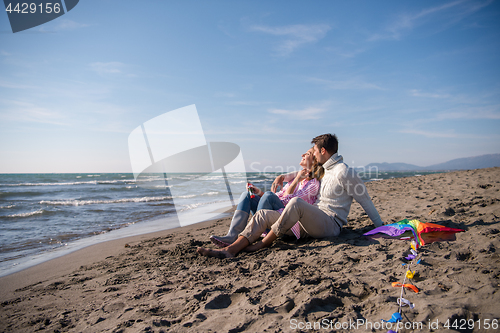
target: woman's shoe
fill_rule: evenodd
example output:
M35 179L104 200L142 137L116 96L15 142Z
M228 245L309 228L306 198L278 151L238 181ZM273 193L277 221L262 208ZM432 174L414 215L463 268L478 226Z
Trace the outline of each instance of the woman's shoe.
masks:
M246 226L248 221L249 213L240 210L236 210L233 216L230 226L229 230L226 236L213 236L215 235L210 236L210 240L217 246L221 248L225 247L233 243L237 239L239 234L244 230Z

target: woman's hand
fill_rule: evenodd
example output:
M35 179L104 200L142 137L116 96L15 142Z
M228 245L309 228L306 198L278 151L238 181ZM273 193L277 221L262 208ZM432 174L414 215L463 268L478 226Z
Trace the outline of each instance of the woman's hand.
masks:
M303 179L307 178L310 172L310 170L304 169L303 169L297 173L296 179L299 181L303 180Z
M263 194L263 193L260 189L256 187L252 184L251 183L247 183L246 188L247 186L247 190L251 190L251 192L259 196L262 196Z
M293 194L294 193L296 188L300 182L304 179L308 177L309 173L310 172L306 169L303 169L299 171L294 179L290 184L289 182L289 186L287 189L284 194L287 195Z
M283 186L284 176L282 175L278 175L273 182L271 187L271 191L275 194L278 188L279 187L283 188Z

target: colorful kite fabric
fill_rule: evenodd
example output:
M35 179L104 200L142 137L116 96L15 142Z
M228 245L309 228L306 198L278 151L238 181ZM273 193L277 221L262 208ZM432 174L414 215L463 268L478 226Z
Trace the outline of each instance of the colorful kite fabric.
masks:
M411 220L405 219L396 223L381 226L366 233L363 235L372 238L388 238L409 239L413 236L418 245L421 246L437 241L451 241L456 240L455 233L465 231L460 229L451 228L432 223L424 223L417 220Z

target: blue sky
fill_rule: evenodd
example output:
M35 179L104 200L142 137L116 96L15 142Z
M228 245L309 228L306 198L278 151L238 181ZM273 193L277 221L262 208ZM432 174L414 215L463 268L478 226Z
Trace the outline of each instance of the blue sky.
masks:
M308 149L313 136L335 132L339 138L339 152L350 166L362 166L372 162L404 162L425 166L457 158L500 152L500 1L151 1L82 1L70 12L48 23L16 34L12 34L6 13L0 14L0 172L131 172L127 138L133 129L148 120L169 111L192 104L196 105L207 140L234 142L240 146L248 168L279 172L279 166L297 166L302 152Z

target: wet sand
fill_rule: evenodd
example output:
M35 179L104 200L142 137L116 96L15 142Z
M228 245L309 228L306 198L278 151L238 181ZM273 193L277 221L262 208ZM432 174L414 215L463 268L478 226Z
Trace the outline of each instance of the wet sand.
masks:
M356 332L387 332L387 328L382 329L380 319L388 320L399 309L396 301L401 289L391 287L392 282L402 281L406 270L402 265L409 250L409 242L389 239L368 240L361 235L372 229L372 223L359 205L354 202L349 217L349 223L339 237L320 239L280 239L270 248L253 253L243 253L233 259L203 258L196 253L197 246L213 247L208 238L211 234L224 234L231 220L227 218L176 229L98 244L0 279L0 332L168 332L271 332L308 331L316 325L317 331L338 330ZM464 229L455 242L442 242L426 245L419 250L420 265L415 266L418 278L411 282L421 290L418 294L408 290L404 297L416 305L414 309L403 308L403 322L415 325L418 332L442 331L447 320L450 325L467 323L460 332L494 332L492 319L500 320L500 168L492 168L368 182L368 190L384 222L391 223L407 218ZM485 330L485 323L490 323L490 329ZM399 330L412 333L412 328Z

